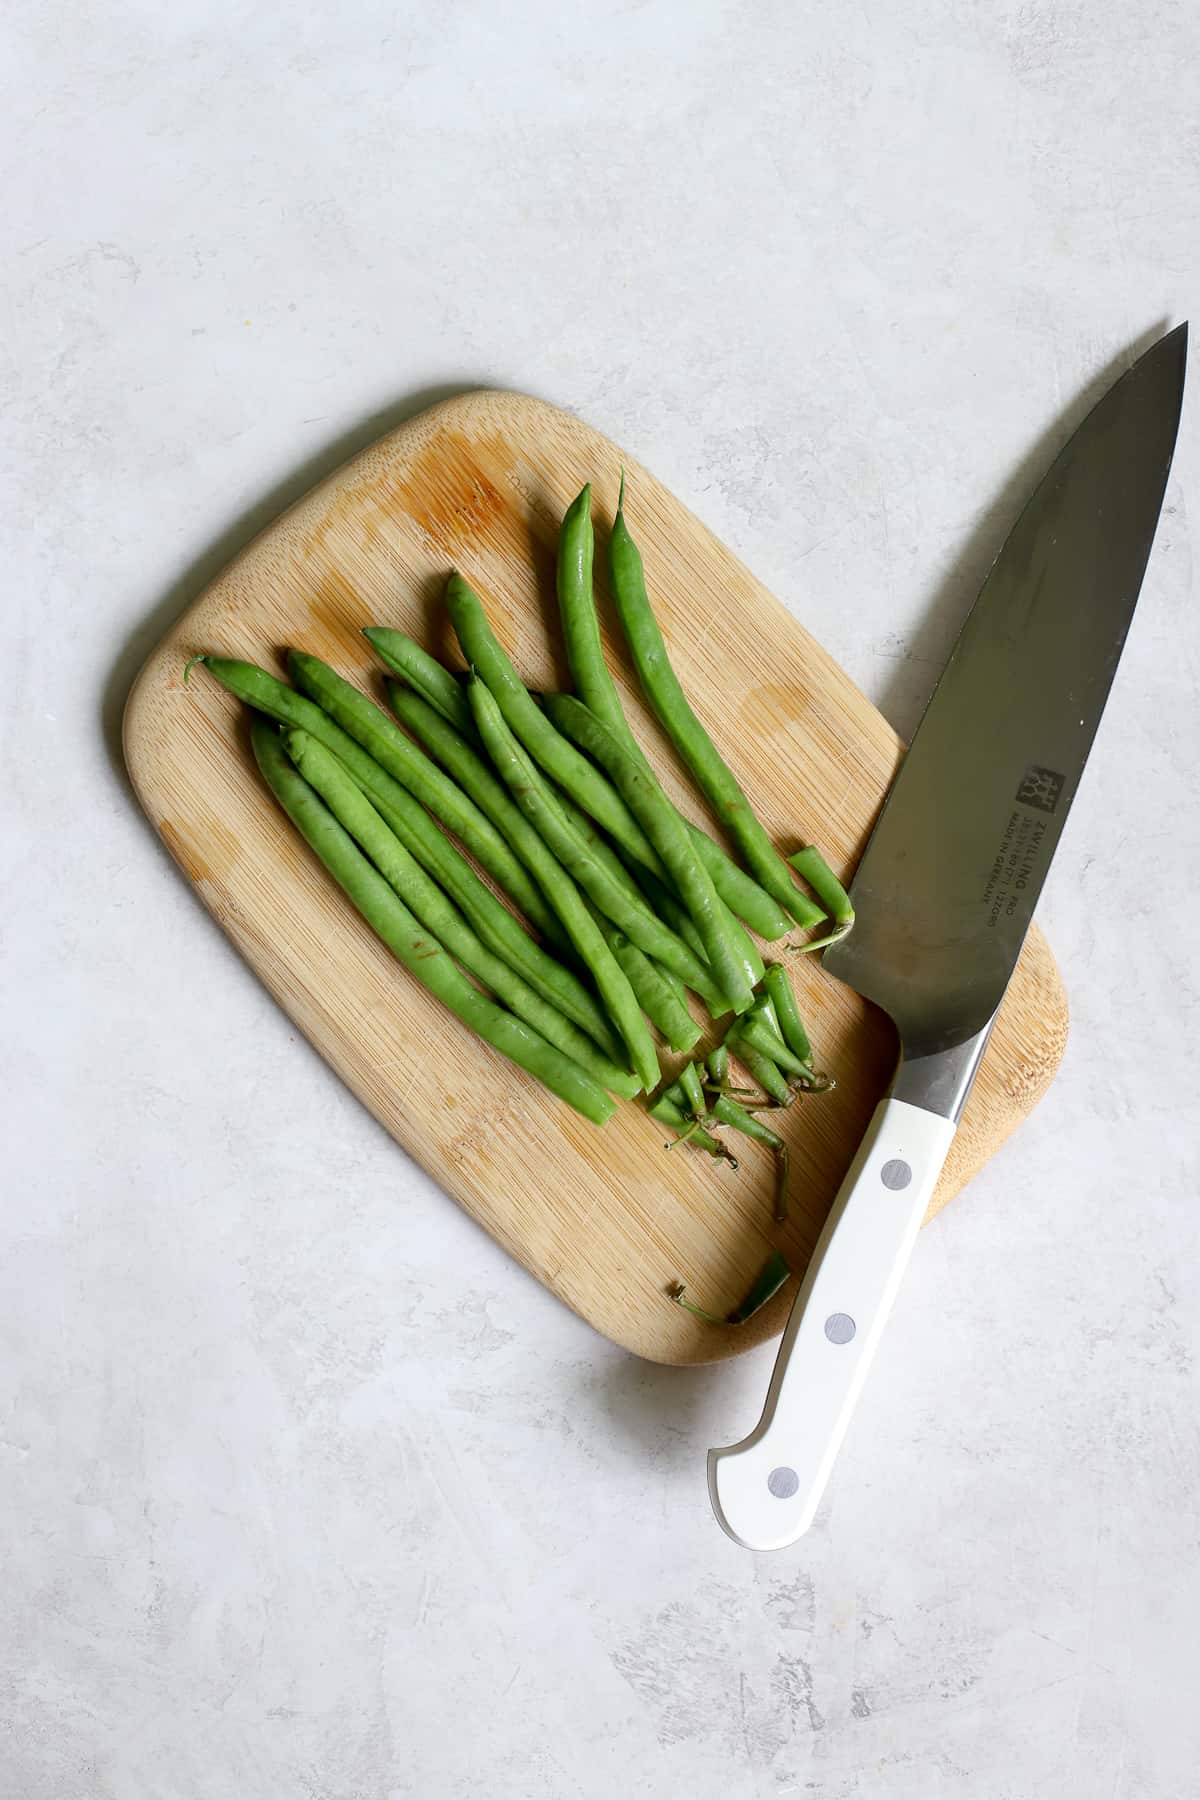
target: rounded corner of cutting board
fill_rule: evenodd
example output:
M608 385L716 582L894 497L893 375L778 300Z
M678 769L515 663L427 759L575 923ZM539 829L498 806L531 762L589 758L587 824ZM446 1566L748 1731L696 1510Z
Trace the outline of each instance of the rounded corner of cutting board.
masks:
M153 740L152 716L157 702L157 694L151 668L160 653L156 650L141 666L130 687L122 709L121 732L122 755L133 789L144 811L149 812L147 783L153 766L153 758L148 752Z
M883 1017L802 958L792 974L840 1085L828 1101L786 1114L795 1180L793 1218L780 1234L770 1224L771 1169L748 1153L732 1179L700 1157L663 1157L660 1131L637 1106L622 1106L602 1135L472 1039L413 984L395 980L385 953L323 877L303 860L266 803L236 728L236 710L215 682L176 683L173 666L206 646L274 661L282 642L304 642L361 680L361 625L382 617L426 639L430 580L464 558L518 658L545 656L545 593L529 554L552 572L555 521L586 479L608 466L634 470L657 561L649 570L666 632L680 654L696 704L738 742L745 784L778 841L812 832L843 871L856 861L897 763L897 736L831 658L718 540L642 466L577 417L536 396L480 387L440 401L358 452L256 536L196 598L144 663L125 700L122 752L137 798L212 912L292 1019L396 1140L530 1272L597 1330L633 1355L676 1367L716 1362L762 1343L783 1328L794 1283L739 1329L705 1326L666 1298L674 1279L714 1308L745 1293L769 1249L780 1244L799 1275L866 1122L890 1075L895 1041ZM943 1205L1029 1110L1049 1082L1066 1036L1051 1019L1062 984L1043 939L1032 933L964 1121L963 1155L935 1202ZM605 626L618 686L669 789L686 802L686 791ZM388 1075L409 1042L433 1045L401 1092ZM776 646L769 683L751 652L757 618ZM831 791L843 796L836 817L822 803Z

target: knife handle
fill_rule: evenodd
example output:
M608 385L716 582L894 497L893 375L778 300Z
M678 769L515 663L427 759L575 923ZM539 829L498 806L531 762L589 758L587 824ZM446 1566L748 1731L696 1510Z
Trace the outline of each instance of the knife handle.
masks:
M749 1549L783 1548L804 1533L811 1523L883 1331L929 1201L955 1133L955 1123L902 1100L887 1097L877 1108L859 1151L835 1199L783 1335L762 1418L753 1433L738 1445L708 1452L709 1488L716 1517L730 1536Z

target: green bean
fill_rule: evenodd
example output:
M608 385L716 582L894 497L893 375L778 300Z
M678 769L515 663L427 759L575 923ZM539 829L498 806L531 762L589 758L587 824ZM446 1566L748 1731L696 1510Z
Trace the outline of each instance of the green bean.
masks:
M603 653L593 587L594 536L590 511L591 489L588 483L564 515L558 541L557 592L568 663L575 688L583 703L629 745L635 743Z
M779 1034L772 1030L763 1014L752 1012L741 1021L740 1040L763 1055L768 1056L777 1067L788 1073L803 1078L812 1078L813 1071L810 1063L806 1063L790 1049Z
M770 941L780 938L791 928L787 916L767 890L737 864L702 830L690 821L684 820L687 830L719 893L731 912L760 936Z
M808 845L788 858L789 863L811 887L816 898L836 925L852 924L855 916L854 909L847 892L835 875L824 857L815 845Z
M660 964L654 963L653 967L663 982L686 1008L687 1002L687 991L686 984L670 970L666 969Z
M643 867L636 865L631 858L625 858L625 867L651 909L700 956L704 955L703 943L692 919L680 900L666 884Z
M653 845L703 941L706 958L719 985L736 1013L744 1012L751 1004L754 979L742 948L750 943L722 902L679 817L640 752L634 751L604 722L571 696L558 696L546 702L551 719L603 768Z
M452 673L406 634L385 627L366 627L363 633L387 667L399 676L460 733L469 738L474 736L473 722L463 689Z
M682 1071L676 1083L666 1089L664 1097L696 1116L703 1115L706 1125L723 1124L739 1131L772 1150L784 1166L776 1195L776 1217L779 1218L780 1188L786 1190L787 1146L780 1136L732 1098L727 1087L728 1051L723 1044L709 1054L706 1063L709 1079L702 1087L696 1064ZM701 1096L699 1102L696 1097L698 1088Z
M251 740L259 767L274 795L327 870L394 955L471 1030L597 1124L604 1124L614 1111L614 1101L578 1065L474 987L438 942L416 919L286 757L278 731L262 720L255 720Z
M681 1070L678 1078L662 1090L657 1103L665 1110L660 1115L666 1122L669 1108L671 1117L688 1127L685 1134L690 1140L693 1134L710 1136L716 1121L704 1103L705 1097L698 1080L689 1078L696 1075L696 1065L688 1064ZM736 1168L736 1159L726 1149L725 1154Z
M295 727L285 732L286 749L302 775L424 927L436 936L444 948L516 1015L611 1091L630 1098L641 1090L637 1078L602 1054L586 1035L485 946L461 914L405 848L335 756L309 734Z
M497 771L557 862L610 920L617 924L638 947L681 976L710 1006L721 1005L712 974L694 953L641 902L633 900L619 884L611 880L603 864L565 816L553 791L506 723L498 703L482 679L476 676L468 686L468 695L478 731Z
M383 767L454 833L468 850L508 894L543 935L561 942L551 907L506 840L462 790L429 760L370 699L318 658L292 650L288 660L298 686Z
M408 850L459 906L483 942L613 1057L621 1052L603 1011L583 983L532 940L519 923L409 793L316 705L261 668L233 658L197 657L231 694L277 722L306 730L340 760Z
M758 1085L780 1107L789 1107L794 1097L792 1091L773 1060L743 1041L740 1028L743 1021L739 1021L726 1038L727 1043Z
M828 947L848 935L855 922L855 914L849 896L816 846L808 845L788 858L788 862L807 883L833 923L832 929L815 940L798 946L788 946L804 953L811 953Z
M485 806L479 795L484 793L502 815L509 816L517 813L515 805L480 753L480 743L464 690L462 698L469 718L466 731L451 722L421 694L388 680L386 690L391 709L422 746L485 812Z
M646 870L640 868L632 858L623 859L595 821L560 787L552 784L552 791L559 808L594 854L600 859L611 878L634 904L651 904L636 878L636 873L646 874L648 882L654 880ZM703 947L693 944L698 956L703 959ZM651 912L658 910L651 905Z
M687 1110L695 1117L703 1117L707 1110L701 1081L695 1063L689 1062L680 1070L677 1080L685 1101Z
M493 692L510 729L537 763L640 864L661 876L666 874L660 859L613 785L556 729L526 689L488 623L481 602L457 572L449 578L447 597L451 620L468 663ZM789 920L765 891L729 859L702 831L689 824L687 829L719 893L734 912L763 936L775 940L789 929Z
M558 861L544 843L539 853L531 850L538 867L537 877L594 980L611 1017L627 1047L634 1069L649 1089L658 1079L658 1065L653 1043L630 983L608 946L571 874ZM489 692L481 681L474 678L467 689L475 721L492 761L519 803L537 774L509 732Z
M654 1119L679 1133L676 1142L687 1141L715 1158L728 1160L735 1169L738 1164L725 1145L709 1133L696 1120L690 1120L678 1106L663 1095L649 1107L649 1114Z
M776 1250L771 1253L747 1295L728 1317L728 1323L735 1325L743 1323L771 1299L782 1287L790 1277L791 1270L782 1254Z
M672 667L646 591L642 560L624 519L623 488L609 544L610 576L613 596L646 698L719 817L736 841L754 877L781 906L804 927L818 922L820 911L796 887L787 866L753 812L748 799L687 700Z
M801 1061L804 1066L811 1070L813 1063L811 1047L786 970L783 965L773 962L767 965L764 978L764 989L774 1006L780 1033L788 1047Z
M510 911L496 897L452 843L436 827L415 801L380 769L352 768L351 774L393 832L458 905L484 942L538 993L584 1030L611 1059L621 1054L621 1043L596 999L573 970L566 967L533 941Z
M725 1316L716 1315L698 1306L687 1298L684 1285L676 1281L668 1291L671 1299L698 1318L713 1324L738 1325L744 1323L766 1304L782 1287L790 1277L792 1271L780 1252L776 1250L771 1252L743 1301Z
M726 1094L713 1095L708 1110L715 1121L738 1131L778 1153L786 1149L783 1139L754 1115Z
M687 986L675 973L641 951L616 927L593 909L598 922L608 932L610 944L628 975L644 1011L672 1050L682 1054L693 1048L703 1032L690 1013Z
M782 1032L771 994L764 989L758 992L752 1011L757 1016L762 1017L776 1037L782 1037Z
M630 983L638 1003L673 1051L684 1053L693 1048L703 1033L688 1010L685 989L678 979L647 956L617 927L605 918L593 907L589 907L604 938Z

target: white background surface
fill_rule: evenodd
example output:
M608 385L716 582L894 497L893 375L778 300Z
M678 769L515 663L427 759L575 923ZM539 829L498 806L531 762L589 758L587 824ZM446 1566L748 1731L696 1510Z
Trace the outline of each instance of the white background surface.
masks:
M0 1792L17 1800L454 1800L686 1795L692 1800L1193 1800L1200 1763L1197 1114L1197 638L1189 513L1200 413L1193 394L1150 577L1105 726L1041 913L1069 986L1074 1026L1062 1075L1033 1121L923 1237L882 1357L813 1534L790 1553L753 1559L720 1536L705 1497L703 1453L756 1419L771 1353L687 1374L632 1363L540 1292L391 1145L257 988L140 819L118 767L119 710L138 662L169 620L255 528L380 429L460 385L514 385L576 409L644 459L752 565L903 729L910 727L990 557L1049 451L1132 348L1197 304L1200 26L1190 4L644 4L309 8L21 3L0 97L5 152L3 757L3 1242L0 1246Z

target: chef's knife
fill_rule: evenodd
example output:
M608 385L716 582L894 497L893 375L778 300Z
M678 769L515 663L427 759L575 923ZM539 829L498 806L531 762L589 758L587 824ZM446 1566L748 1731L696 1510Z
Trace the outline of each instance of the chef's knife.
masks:
M1146 351L1087 415L1040 483L1000 551L962 630L879 817L852 885L855 930L825 954L824 968L887 1011L897 1027L902 1056L893 1088L880 1104L833 1206L784 1333L761 1422L742 1443L709 1453L709 1491L719 1521L732 1537L753 1550L783 1547L802 1535L812 1520L878 1343L1015 964L1098 726L1139 593L1164 495L1180 416L1188 328L1181 324Z

